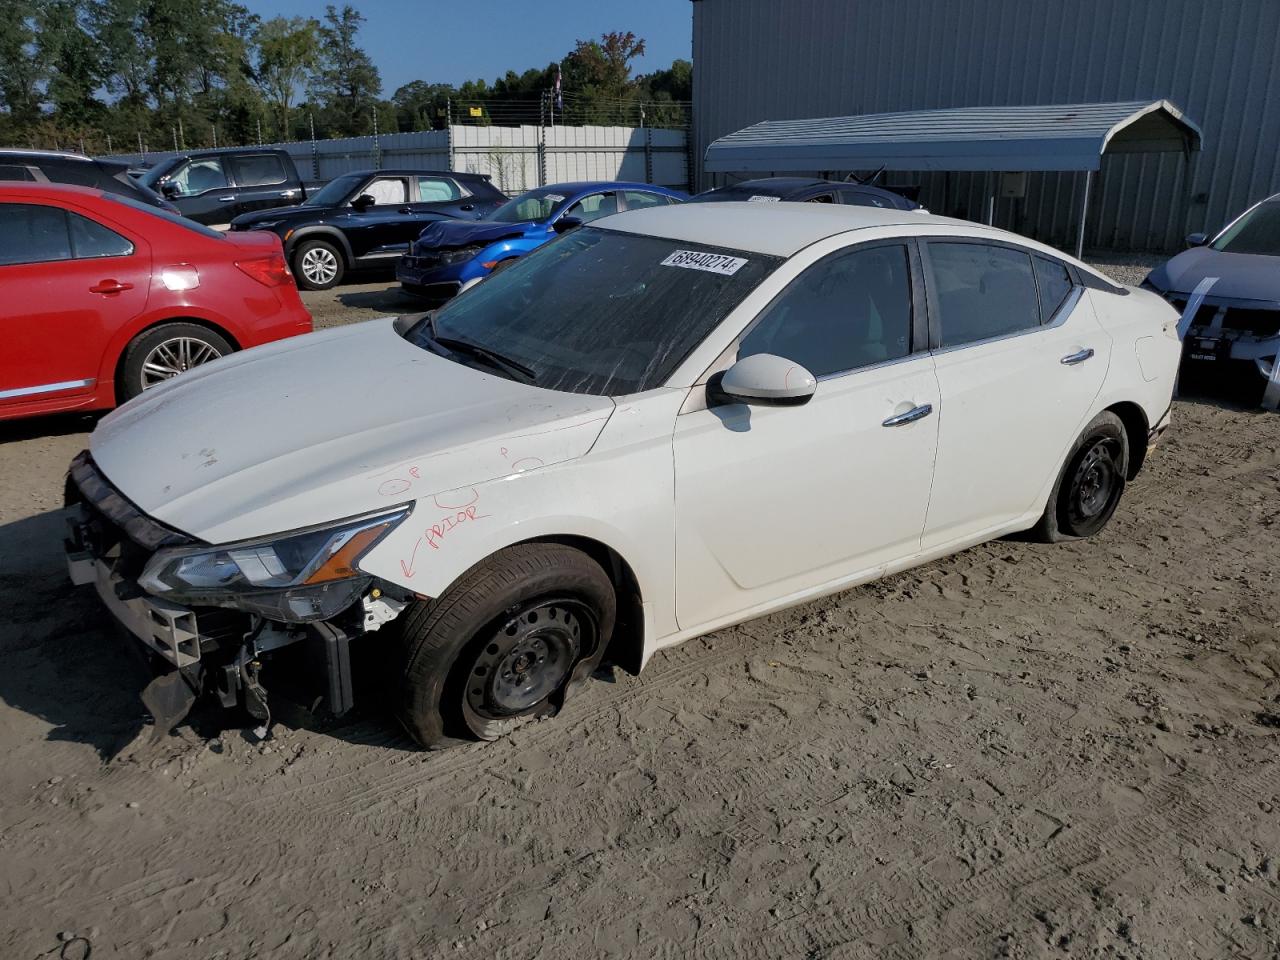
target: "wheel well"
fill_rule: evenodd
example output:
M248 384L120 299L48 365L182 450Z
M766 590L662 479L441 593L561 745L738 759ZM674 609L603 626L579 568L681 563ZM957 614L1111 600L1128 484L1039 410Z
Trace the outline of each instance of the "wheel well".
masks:
M1147 418L1141 407L1131 402L1121 402L1106 408L1119 417L1126 430L1129 448L1129 466L1127 479L1133 480L1142 468L1147 453L1149 436L1149 426Z
M605 544L587 537L573 536L538 537L528 542L558 543L578 549L599 563L609 577L614 587L617 601L617 616L613 633L603 660L617 665L627 672L634 675L639 673L643 657L644 619L641 592L634 572L622 556Z
M353 255L344 236L336 230L321 228L308 230L300 235L295 233L286 253L286 258L292 270L293 260L299 247L309 241L323 241L334 247L343 261L344 269L351 269L354 261Z
M227 340L235 351L239 351L241 347L233 335L219 325L200 318L180 316L175 316L156 321L135 333L123 346L117 359L114 370L114 382L117 402L120 402L120 387L123 376L123 365L130 346L139 338L160 326L170 323L188 323L205 328Z

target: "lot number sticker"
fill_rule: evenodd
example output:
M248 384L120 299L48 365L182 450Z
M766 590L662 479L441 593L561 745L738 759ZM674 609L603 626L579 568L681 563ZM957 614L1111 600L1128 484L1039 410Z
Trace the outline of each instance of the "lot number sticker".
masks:
M744 258L692 251L678 250L661 261L662 265L705 271L730 276L734 274L749 261Z

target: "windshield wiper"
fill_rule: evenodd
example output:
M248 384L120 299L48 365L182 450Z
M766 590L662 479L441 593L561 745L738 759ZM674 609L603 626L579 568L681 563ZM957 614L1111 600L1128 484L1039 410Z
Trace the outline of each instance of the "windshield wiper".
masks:
M434 315L429 315L429 322L432 329L432 339L436 343L452 352L465 354L479 359L503 371L513 378L529 384L536 384L537 374L533 369L526 365L489 348L464 340L447 336L441 336L436 333Z

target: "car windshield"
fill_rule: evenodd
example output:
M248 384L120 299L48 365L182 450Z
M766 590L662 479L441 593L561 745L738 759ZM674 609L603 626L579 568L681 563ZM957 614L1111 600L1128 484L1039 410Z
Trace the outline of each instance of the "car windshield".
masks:
M124 195L111 192L103 192L102 198L118 203L160 218L194 232L213 239L226 240L225 234L188 218L161 208Z
M349 174L334 179L304 201L304 205L317 206L338 206L365 178L364 174Z
M528 192L510 200L496 209L485 219L498 222L517 223L541 222L550 218L555 210L566 201L566 196L552 187Z
M1258 205L1232 225L1211 245L1213 249L1224 252L1276 256L1280 256L1280 200L1269 200Z
M532 375L528 379L540 388L613 397L661 386L687 354L782 261L778 258L755 253L707 247L686 242L585 227L549 243L417 323L406 335L412 342L429 350L440 341L452 352L450 342L477 347ZM455 357L473 359L473 351L459 351Z

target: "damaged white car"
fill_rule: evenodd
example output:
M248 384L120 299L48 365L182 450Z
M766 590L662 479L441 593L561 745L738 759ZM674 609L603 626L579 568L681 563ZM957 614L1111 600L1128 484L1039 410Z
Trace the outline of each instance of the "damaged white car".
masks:
M328 709L338 715L353 706L351 651L388 670L398 717L422 745L500 736L530 718L552 713L604 659L637 671L659 647L894 572L1008 533L1033 528L1047 540L1089 536L1102 529L1167 420L1180 349L1175 311L1155 293L1121 287L1083 264L1030 240L974 224L891 210L724 203L657 208L610 217L565 235L431 315L372 321L236 354L153 389L105 418L69 472L70 568L76 582L93 582L112 613L168 667L148 695L159 726L170 728L196 693L209 692L267 719L270 672L294 680L316 665Z

